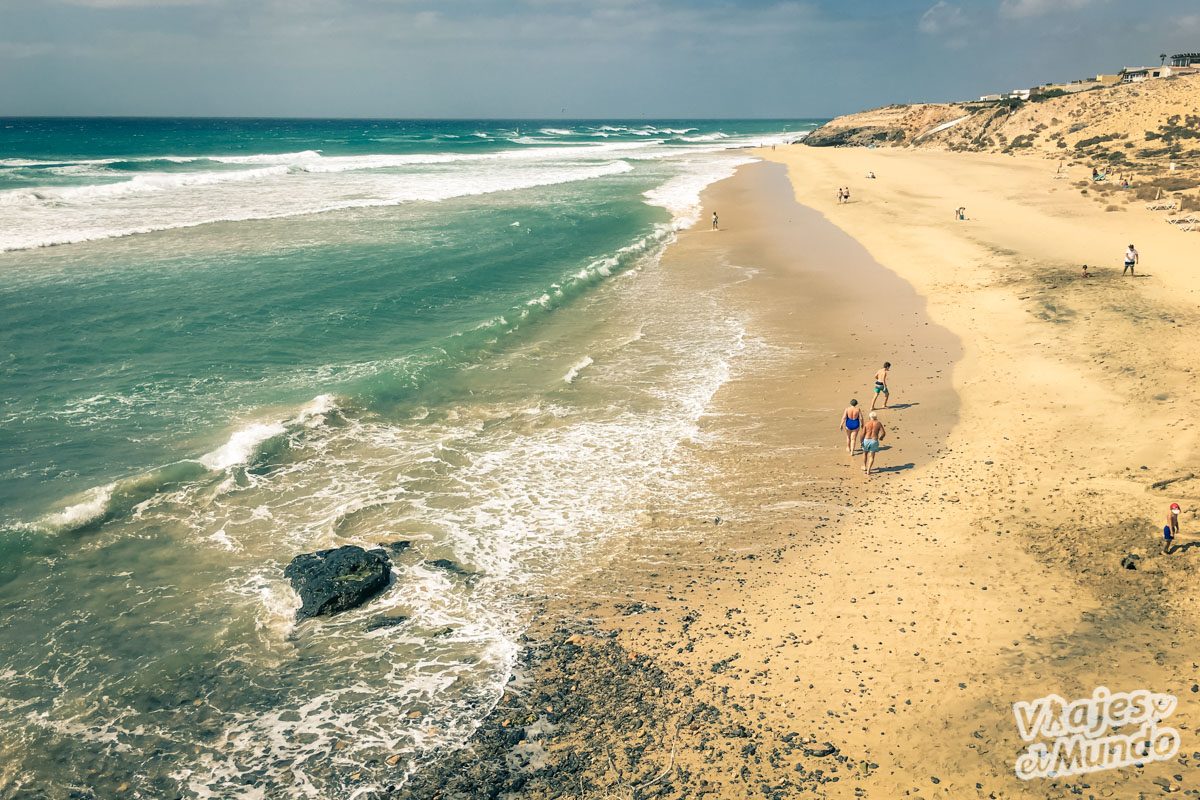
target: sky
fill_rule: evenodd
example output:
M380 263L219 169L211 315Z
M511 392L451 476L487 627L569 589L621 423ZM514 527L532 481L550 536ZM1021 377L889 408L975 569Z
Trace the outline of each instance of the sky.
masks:
M1051 81L1068 80L1158 61L1161 52L1200 51L1200 1L1190 0L0 0L0 115L123 115L516 118L824 117L895 102L954 100Z

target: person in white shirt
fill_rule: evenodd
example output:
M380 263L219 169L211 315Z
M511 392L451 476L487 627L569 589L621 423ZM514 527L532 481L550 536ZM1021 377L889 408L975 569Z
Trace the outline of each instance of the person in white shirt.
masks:
M1124 256L1124 265L1123 276L1127 271L1131 276L1135 276L1135 267L1139 260L1139 254L1134 245L1130 244Z

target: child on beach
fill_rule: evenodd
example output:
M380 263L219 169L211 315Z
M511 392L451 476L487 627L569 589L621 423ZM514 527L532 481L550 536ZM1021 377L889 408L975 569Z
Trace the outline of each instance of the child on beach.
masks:
M1179 503L1172 503L1170 506L1167 519L1167 523L1163 529L1164 544L1162 549L1163 554L1170 554L1173 546L1173 541L1178 534L1178 518L1181 511Z
M1089 268L1087 264L1082 265L1082 278L1086 278L1090 277Z
M717 212L714 211L712 215L712 229L717 231L718 227L718 217Z

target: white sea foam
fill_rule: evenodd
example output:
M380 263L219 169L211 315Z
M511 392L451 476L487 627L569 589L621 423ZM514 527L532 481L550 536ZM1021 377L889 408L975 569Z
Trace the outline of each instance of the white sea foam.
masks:
M572 384L583 370L595 362L590 356L585 356L574 364L563 377L563 381L568 384Z
M320 151L312 150L306 150L297 152L280 154L258 154L243 156L210 156L202 158L218 162L233 164L288 164L300 161L322 158Z
M282 423L253 423L233 433L227 442L220 447L200 457L198 461L210 470L221 471L244 464L255 455L262 444L273 438L284 434L287 430Z
M229 537L224 528L222 528L208 537L208 540L228 551L234 552L243 549Z
M40 165L71 172L85 184L70 186L40 186L0 191L0 251L79 242L223 222L269 219L416 201L436 202L456 197L604 177L632 169L635 162L687 159L729 148L787 141L801 136L789 133L763 137L729 136L718 132L688 136L695 129L647 126L601 126L592 133L639 137L637 141L584 142L559 138L566 128L546 128L554 136L518 137L521 145L491 152L328 155L316 150L242 155L154 156L124 159L111 158L61 162L8 159L6 165ZM121 160L151 164L171 162L189 167L186 172L158 171L133 175L106 169ZM667 197L680 188L678 184L653 191L650 198L686 218L691 212L681 197ZM662 136L685 137L689 144L669 143Z
M287 174L288 169L285 165L240 171L218 172L142 174L126 181L72 187L25 189L0 192L0 206L44 204L52 205L89 203L140 194L164 192L181 188L207 186L221 183L258 180Z
M81 501L70 505L61 511L47 516L44 521L50 529L58 531L71 531L101 521L110 513L110 506L117 483L111 483L89 490Z
M316 397L302 408L296 418L296 422L306 427L313 427L324 423L327 417L339 410L336 398L331 394L323 394Z
M327 179L304 183L289 167L278 166L247 173L210 173L211 178L179 181L177 175L162 183L141 182L38 192L23 190L10 193L7 204L0 201L0 250L18 250L224 222L278 218L356 208L397 205L415 201L437 202L459 197L594 179L625 173L634 168L625 160L602 163L569 163L445 172L420 172L408 175L376 174L371 177L339 176L337 167ZM255 184L255 192L229 185L234 182Z
M739 166L752 162L753 158L729 156L693 162L690 169L670 179L663 184L644 193L646 203L664 208L673 214L673 223L676 229L683 229L695 224L700 218L700 194L708 185L732 176Z
M527 145L546 145L560 147L577 147L579 142L542 137L526 136L510 137L508 140L516 144Z

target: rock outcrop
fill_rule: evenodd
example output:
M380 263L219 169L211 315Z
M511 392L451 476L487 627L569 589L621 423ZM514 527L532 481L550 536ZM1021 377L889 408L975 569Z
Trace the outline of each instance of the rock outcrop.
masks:
M301 620L317 616L336 614L362 605L385 589L391 579L391 563L384 549L367 550L351 545L296 556L283 572L301 598L302 606L297 612L297 619Z

